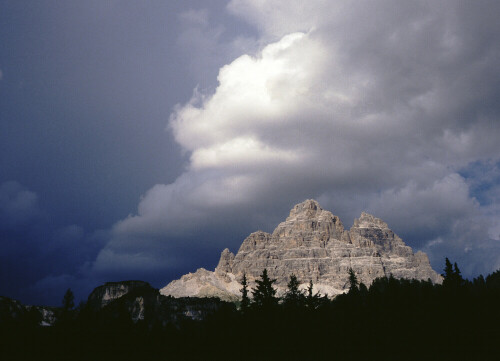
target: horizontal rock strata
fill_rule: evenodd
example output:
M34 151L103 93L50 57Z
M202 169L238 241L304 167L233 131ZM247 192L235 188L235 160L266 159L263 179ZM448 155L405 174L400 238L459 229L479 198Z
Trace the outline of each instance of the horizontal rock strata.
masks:
M322 209L316 200L306 200L293 208L286 220L278 225L272 234L260 231L250 234L243 242L235 256L227 248L222 252L219 263L214 272L202 268L168 284L160 292L164 295L179 297L191 296L204 297L215 296L225 300L234 300L238 298L241 278L245 272L251 287L266 267L269 275L277 280L276 285L279 294L284 292L291 274L295 274L304 289L312 279L316 291L333 296L345 292L348 287L348 270L352 267L360 282L370 285L375 278L392 275L397 278L431 280L435 283L441 283L441 277L431 268L427 255L421 252L414 253L382 220L363 212L359 218L355 220L350 230L345 230L339 218L328 211Z

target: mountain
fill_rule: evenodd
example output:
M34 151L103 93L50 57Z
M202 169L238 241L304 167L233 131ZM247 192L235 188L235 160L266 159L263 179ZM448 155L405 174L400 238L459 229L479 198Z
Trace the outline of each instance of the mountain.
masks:
M115 300L129 293L134 290L141 289L148 290L152 288L149 283L143 281L131 280L132 281L111 282L107 282L103 285L96 287L91 293L88 298L87 305L94 309L98 309L102 308L110 303Z
M120 320L126 320L135 323L141 321L150 326L154 324L164 326L168 324L176 325L186 320L202 320L220 310L225 309L235 310L234 304L230 304L215 298L201 298L191 297L179 298L167 297L160 294L158 289L153 288L149 283L142 281L123 281L119 282L107 282L103 285L95 288L89 296L85 308L81 311L85 313L84 318L96 320L103 322L114 322Z
M294 206L286 220L278 225L272 234L260 231L250 234L243 242L235 255L227 249L223 250L218 265L213 272L202 268L173 281L160 290L161 294L176 297L194 296L199 297L218 297L224 300L239 300L240 281L245 272L251 288L260 276L264 268L267 268L270 277L277 280L275 284L279 294L284 293L291 274L295 274L304 289L311 279L314 284L314 290L332 296L346 292L348 285L348 269L352 268L360 282L370 285L375 278L385 276L389 277L425 280L429 279L436 283L441 283L443 278L431 268L427 255L422 252L415 253L382 220L363 212L350 229L346 230L338 217L320 207L316 200L307 200Z
M0 296L0 325L2 326L16 324L22 324L36 326L51 326L55 324L57 318L61 312L60 308L45 306L24 305L20 301L9 298L8 297Z
M177 327L181 324L190 321L200 321L220 311L232 312L236 310L234 303L225 302L217 298L208 298L186 297L176 298L162 295L148 283L143 281L131 280L132 281L108 282L95 288L90 294L86 303L82 304L75 309L67 311L60 307L39 306L25 305L18 301L4 296L0 296L0 329L16 326L38 327L43 326L53 326L59 324L72 324L76 321L80 326L85 325L92 327L115 324L136 324L140 322L150 327L154 325L164 327L168 325Z

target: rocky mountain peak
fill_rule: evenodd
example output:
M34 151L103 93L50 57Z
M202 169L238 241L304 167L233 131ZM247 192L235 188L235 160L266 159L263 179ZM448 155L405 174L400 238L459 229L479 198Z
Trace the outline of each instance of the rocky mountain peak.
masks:
M275 241L282 242L293 245L297 245L309 240L314 241L321 240L321 244L325 244L332 238L340 239L344 230L343 226L339 218L330 212L323 209L316 200L309 199L294 206L291 210L289 215L285 221L279 224L273 232L272 236Z
M265 249L271 241L271 234L262 231L258 231L252 233L244 240L239 249L238 253L242 252L251 251L258 249Z
M312 199L308 199L303 202L296 205L291 209L290 213L288 218L293 218L302 217L310 219L312 218L316 218L318 214L322 212L323 210L317 201Z
M362 212L360 217L359 218L354 220L354 224L353 227L358 228L374 228L387 229L389 228L386 222L382 221L381 219L377 218L372 215L365 212Z
M232 297L239 297L240 281L245 273L251 288L265 267L268 271L269 276L277 280L276 285L279 293L284 293L291 274L296 275L304 289L311 279L315 284L315 290L331 296L345 292L348 287L348 271L352 268L360 281L368 285L376 278L392 275L397 278L430 279L434 282L441 282L441 278L431 267L427 256L420 252L416 254L382 220L364 212L355 221L350 230L345 230L339 218L321 207L317 201L309 199L294 206L285 221L280 223L271 234L261 231L251 233L243 242L235 256L228 248L222 252L219 263L215 271L199 270L173 281L161 290L162 294L178 297L187 296L216 296L228 300Z
M225 272L231 272L233 262L235 255L227 248L222 251L220 259L218 264L217 269L222 271Z

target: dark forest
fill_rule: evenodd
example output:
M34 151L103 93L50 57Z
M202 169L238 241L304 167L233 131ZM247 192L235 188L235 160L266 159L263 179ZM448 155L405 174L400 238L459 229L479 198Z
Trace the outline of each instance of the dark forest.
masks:
M471 281L463 278L457 265L446 260L442 285L426 281L398 279L390 277L376 279L369 287L359 283L354 272L349 270L349 292L332 299L313 292L314 286L311 280L306 291L301 291L296 277L291 275L286 294L279 298L265 269L255 288L249 289L245 276L242 282L242 300L237 305L215 299L184 298L176 299L159 295L158 290L148 286L140 287L100 309L90 301L74 307L71 289L64 295L62 305L58 310L57 322L51 327L40 327L40 314L33 309L15 318L1 310L1 359L6 360L37 359L64 360L191 360L274 360L303 359L355 360L372 359L394 360L449 359L497 359L500 339L500 270L485 277L479 276ZM138 297L143 300L144 317L135 323L130 316L134 312L131 301ZM193 318L183 316L186 305L204 310L203 317Z

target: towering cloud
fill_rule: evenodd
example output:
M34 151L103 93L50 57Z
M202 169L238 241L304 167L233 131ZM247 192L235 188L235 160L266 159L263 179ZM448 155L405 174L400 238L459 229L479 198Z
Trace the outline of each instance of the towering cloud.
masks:
M292 204L313 197L348 221L365 209L381 217L411 246L426 249L438 269L445 253L464 254L483 247L486 241L492 255L480 271L489 272L500 263L500 243L491 239L493 226L500 218L498 211L479 197L480 188L470 188L483 176L466 171L475 163L496 165L499 161L500 109L497 101L499 92L500 26L494 15L500 10L499 4L483 2L383 2L279 1L232 0L228 5L228 10L254 25L260 32L261 51L242 55L220 69L217 87L213 93L195 93L190 101L177 107L170 117L168 128L191 158L185 171L173 184L153 186L141 199L137 213L115 224L111 241L100 253L94 265L95 272L120 272L121 268L146 269L156 272L182 267L186 250L194 246L216 250L227 243L220 240L224 235L237 246L241 240L233 237L258 226L270 230ZM498 194L498 183L492 183L490 194ZM473 265L478 259L463 257L463 261Z

